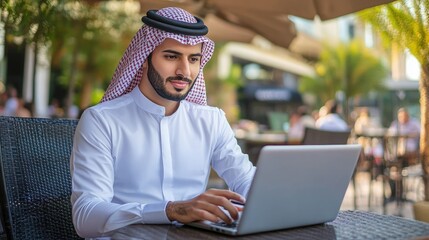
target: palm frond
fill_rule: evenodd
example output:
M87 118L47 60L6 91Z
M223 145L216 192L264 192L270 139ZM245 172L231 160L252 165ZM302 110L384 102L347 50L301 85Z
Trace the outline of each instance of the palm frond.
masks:
M387 74L387 71L380 59L363 47L363 44L354 41L348 44L340 44L334 47L333 46L325 45L320 57L319 61L316 65L316 76L302 78L300 82L300 91L313 93L323 100L334 99L336 92L341 90L345 93L347 98L363 95L372 90L382 89L384 80Z
M365 21L370 23L374 29L380 33L383 39L398 44L401 48L408 49L412 55L416 57L419 62L425 61L425 57L428 53L427 47L429 40L428 10L429 4L427 0L403 0L364 11L358 16Z

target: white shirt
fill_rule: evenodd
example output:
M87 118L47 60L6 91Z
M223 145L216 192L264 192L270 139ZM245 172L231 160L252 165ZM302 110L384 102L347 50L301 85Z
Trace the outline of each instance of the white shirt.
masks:
M146 98L137 87L132 92L113 100L99 104L86 110L80 119L75 135L71 160L73 220L77 233L84 237L100 236L102 233L135 223L151 224L160 223L170 223L164 211L168 201L187 200L205 192L211 167L225 180L231 190L246 196L255 170L247 155L242 153L223 111L217 108L195 104L183 100L176 112L170 116L165 116L165 108L155 104Z
M327 114L326 116L319 118L316 122L316 127L323 130L336 131L345 131L349 129L348 125L347 124L338 114L332 113L331 114Z
M421 131L420 126L420 122L413 118L411 118L405 123L399 123L399 125L398 126L398 121L394 120L388 130L388 134L392 134L409 135L409 137L405 139L403 138L399 139L398 146L399 155L400 154L404 154L406 152L410 152L417 151L419 147L420 131Z
M6 116L15 116L17 110L19 106L19 102L18 98L14 97L10 98L6 101L4 110L3 115Z

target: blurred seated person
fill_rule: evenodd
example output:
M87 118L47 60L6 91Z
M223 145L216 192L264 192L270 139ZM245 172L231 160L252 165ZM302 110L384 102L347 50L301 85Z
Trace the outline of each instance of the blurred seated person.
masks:
M397 119L392 122L388 130L388 134L405 135L407 137L398 139L398 155L402 155L410 153L417 153L419 146L420 124L418 120L410 117L408 110L405 108L399 108L397 114Z
M355 122L353 130L358 136L356 140L363 148L363 152L368 159L373 159L374 163L379 166L382 164L383 151L383 147L381 142L379 138L374 138L366 136L365 137L365 133L372 133L376 129L381 129L381 124L370 116L369 108L365 107L360 109L359 114Z
M355 122L354 127L354 132L357 134L361 134L368 130L381 127L380 123L378 122L370 116L370 113L368 108L366 106L359 111L359 115Z
M60 107L60 103L58 99L54 98L55 99L52 99L50 106L49 104L48 113L49 117L54 118L59 118L63 117L64 113L63 109Z
M314 127L315 125L315 121L313 117L308 113L307 108L306 106L300 106L292 113L289 122L288 139L289 142L299 142L303 139L305 130L305 127Z
M23 99L19 99L18 102L18 107L16 111L15 112L14 116L19 117L32 117L32 115L30 109L31 105L26 103L25 102Z
M339 114L341 110L340 106L339 105L335 100L328 100L322 108L325 113L321 114L315 124L316 128L323 129L321 130L336 131L345 131L349 130L347 123L343 120Z
M19 106L19 102L18 93L15 87L11 86L9 86L7 90L7 100L6 100L3 112L4 117L5 116L15 116L15 114Z
M420 133L420 125L419 121L415 119L410 117L408 110L405 108L400 108L397 112L397 119L392 122L387 132L387 136L392 136L399 135L399 138L394 137L386 138L385 143L386 147L386 151L390 151L392 158L386 158L389 160L399 160L400 165L402 168L406 168L411 165L416 165L418 162L419 137ZM395 200L393 199L403 198L397 190L397 183L395 179L390 179L389 183L391 188L391 196L389 200ZM400 170L400 168L393 167L392 169L395 171ZM401 186L403 182L399 182Z

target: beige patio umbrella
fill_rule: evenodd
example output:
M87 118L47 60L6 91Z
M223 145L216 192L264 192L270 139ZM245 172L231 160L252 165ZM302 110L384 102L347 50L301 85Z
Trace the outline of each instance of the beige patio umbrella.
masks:
M313 19L317 16L322 20L327 20L375 6L395 1L393 0L198 0L140 0L141 12L144 13L150 9L158 9L169 6L173 6L180 7L194 14L204 18L205 22L209 28L209 37L216 41L227 41L250 42L255 35L260 35L276 45L287 48L289 47L293 39L297 36L297 32L293 23L287 16L292 15L308 19Z
M209 29L208 36L215 41L226 41L251 42L254 36L257 34L262 36L273 43L283 47L288 47L291 41L295 38L296 34L295 26L287 17L281 18L277 18L267 15L256 17L253 12L243 11L239 10L233 11L229 11L207 2L203 1L198 1L186 0L182 1L162 0L140 0L141 6L141 12L144 13L148 10L153 9L159 9L164 7L173 6L180 7L190 12L203 18L205 23Z

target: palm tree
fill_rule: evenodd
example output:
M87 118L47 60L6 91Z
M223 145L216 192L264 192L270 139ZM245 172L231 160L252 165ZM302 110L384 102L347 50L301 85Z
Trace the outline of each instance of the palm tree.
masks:
M420 153L424 175L425 191L425 200L429 201L429 117L429 25L429 0L402 0L380 7L378 7L362 12L361 17L370 23L374 29L381 33L381 36L386 40L408 50L419 62L421 66L421 76L419 84L420 100L421 122Z
M384 89L384 81L387 74L387 70L380 59L376 56L368 49L363 47L361 43L356 40L346 44L340 44L336 46L330 46L326 45L320 55L319 61L315 64L316 76L306 76L301 79L299 89L302 92L311 93L318 97L321 104L330 99L334 99L338 91L343 91L346 102L346 106L348 106L348 100L353 97L364 96L369 92ZM348 110L346 107L346 114Z

